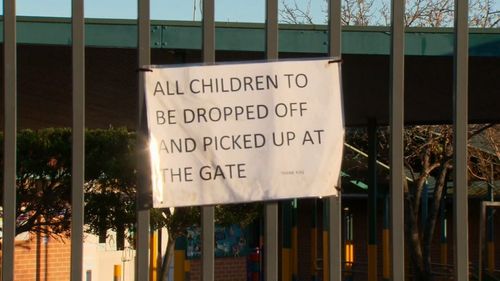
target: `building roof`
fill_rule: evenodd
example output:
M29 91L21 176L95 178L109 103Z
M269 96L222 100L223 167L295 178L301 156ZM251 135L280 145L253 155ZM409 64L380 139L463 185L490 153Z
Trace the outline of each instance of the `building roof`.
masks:
M18 128L31 128L71 126L71 21L65 18L18 17L17 31L18 49ZM137 28L135 20L108 20L86 19L86 126L90 128L100 128L125 126L131 129L136 128L138 82L137 75ZM405 85L405 124L434 124L451 123L453 114L453 33L451 29L421 28L408 28L406 34ZM385 27L344 27L342 37L342 80L345 122L346 126L364 126L369 118L374 118L380 126L389 123L390 65L389 49L390 41L389 29ZM500 122L500 78L500 29L471 29L469 40L469 122L474 123ZM151 64L173 64L198 63L202 62L200 22L152 21L151 26ZM216 23L216 61L264 60L265 33L264 24ZM326 57L328 33L325 26L315 25L281 25L279 33L280 58ZM0 128L4 117L0 116Z
M105 19L86 19L86 46L105 48L111 47L122 48L135 48L137 44L137 22L133 20ZM71 44L71 23L70 18L18 17L18 42L22 44L67 45ZM151 21L151 47L158 49L184 49L197 50L201 49L201 27L200 22L184 21ZM296 25L287 24L280 25L278 51L292 53L327 54L328 31L326 25ZM263 52L265 45L265 25L248 23L216 23L216 49L223 51L240 51ZM342 33L342 54L384 55L388 55L390 46L390 27L371 27L345 26ZM451 56L453 52L453 30L449 28L406 28L406 54L418 56ZM474 28L470 30L469 43L469 52L470 56L495 57L500 57L500 28L483 29Z

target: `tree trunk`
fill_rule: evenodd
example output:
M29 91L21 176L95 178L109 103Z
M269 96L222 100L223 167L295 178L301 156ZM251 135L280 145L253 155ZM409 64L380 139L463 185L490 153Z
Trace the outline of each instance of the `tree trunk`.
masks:
M446 193L446 185L448 173L449 165L449 161L446 161L441 167L439 171L439 176L436 182L434 189L434 196L430 211L429 216L425 225L423 241L424 268L430 276L432 271L431 264L431 246L439 213L441 209L441 204L445 204L444 201L444 196ZM429 280L433 280L432 276Z
M119 224L118 226L117 224L116 237L116 244L117 250L122 250L124 249L125 239L125 227L123 224Z
M100 226L98 232L99 230L99 243L106 243L107 235L107 230L105 226Z
M163 259L161 271L161 281L167 281L170 271L170 264L172 263L174 255L175 238L170 235L169 233L168 238L166 252L165 256Z
M427 272L424 263L424 256L422 252L422 246L421 242L420 231L417 213L418 215L419 210L413 210L414 204L412 201L412 197L410 193L405 193L405 226L406 230L405 232L407 247L411 265L411 270L413 274L413 280L418 281L431 281L432 279L430 272Z

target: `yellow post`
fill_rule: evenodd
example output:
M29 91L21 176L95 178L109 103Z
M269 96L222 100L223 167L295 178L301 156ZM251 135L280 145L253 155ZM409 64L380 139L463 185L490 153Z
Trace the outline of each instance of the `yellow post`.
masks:
M352 242L350 241L346 241L345 250L345 256L346 268L347 270L351 270L352 267L354 262L354 246Z
M281 259L281 280L286 281L292 281L291 263L292 233L292 213L293 201L286 201L281 203L282 220L282 236Z
M445 242L441 242L440 249L440 262L443 266L444 267L447 265L448 261L448 250L447 243ZM444 281L448 279L445 277L443 277L438 280L442 280Z
M291 241L291 264L292 280L295 280L294 281L298 279L298 238L297 219L298 207L298 203L297 199L295 199L293 204L292 213L292 220Z
M185 270L186 266L185 255L184 250L175 250L174 257L174 281L184 281L185 279Z
M189 261L186 260L185 255L186 243L186 239L185 237L181 237L176 239L175 243L174 258L174 281L185 281L186 272L190 271L189 270Z
M448 250L447 243L441 243L441 248L440 246L441 251L440 256L440 262L443 266L448 264Z
M290 255L290 249L286 248L282 248L282 280L287 281L291 281L291 273L290 266L291 262Z
M383 279L385 280L389 280L390 278L390 242L389 238L390 238L389 234L389 229L384 228L383 231Z
M384 199L384 214L382 238L382 260L383 264L382 273L384 281L390 281L390 237L389 222L390 218L389 211L389 197L386 195Z
M313 218L311 232L311 269L312 279L313 281L317 281L318 280L317 271L317 263L316 265L318 254L318 244L317 237L318 233L317 222L317 199L314 199L313 210Z
M371 281L376 281L377 279L377 262L376 264L377 258L377 246L376 244L374 245L369 244L368 247L368 257L369 261L374 261L368 263L368 280Z
M158 262L157 264L158 258L158 231L153 231L150 235L150 281L157 281L157 276Z
M297 228L296 226L292 228L292 252L291 259L292 271L292 275L296 277L298 276L298 243Z
M317 229L315 226L312 230L311 228L311 269L312 279L313 281L317 280L317 267L316 263L317 257Z
M495 270L495 245L493 241L488 241L487 247L488 249L488 272L491 274L493 274Z
M114 264L114 268L113 279L115 281L121 281L121 265L117 265L119 264L115 265Z
M323 280L329 280L329 247L328 232L327 230L323 230L323 237L322 235L323 241Z

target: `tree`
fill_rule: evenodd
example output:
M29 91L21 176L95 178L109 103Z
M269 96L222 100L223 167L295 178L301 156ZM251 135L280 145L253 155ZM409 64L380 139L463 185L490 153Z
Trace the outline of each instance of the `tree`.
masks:
M473 127L475 134L471 135L469 147L469 173L472 179L486 182L492 185L498 177L500 166L499 167L500 155L500 149L499 145L500 135L500 125L481 126L475 125Z
M404 166L409 173L412 181L405 181L405 233L407 246L411 262L414 280L432 280L431 267L431 246L437 220L447 192L446 188L452 168L453 150L452 133L451 126L417 126L405 132L405 153ZM421 212L422 194L424 189L431 177L435 180L428 215L425 224L421 224Z
M443 125L439 126L417 126L405 133L406 146L405 153L405 167L410 174L413 181L406 184L405 189L405 215L406 238L413 271L416 280L433 280L431 272L431 245L438 216L447 193L447 183L450 179L453 168L453 138L451 126ZM500 126L486 125L470 126L468 151L469 159L468 165L469 169L469 182L480 180L494 179L499 176L500 172L499 166L500 162L499 153L491 153L498 150L500 139L491 136L499 136ZM435 179L434 189L427 220L422 227L420 213L421 196L425 185L431 177ZM477 141L471 141L475 138L486 139L479 147Z
M99 236L99 243L105 243L107 230L111 229L116 232L116 244L118 250L123 250L126 238L131 238L130 231L134 226L136 220L135 214L136 178L135 134L123 129L110 129L106 130L92 130L86 132L86 164L85 203L85 223L88 227L88 231ZM127 237L125 231L129 230Z
M439 126L416 126L405 128L405 154L404 165L410 179L405 182L404 188L405 192L405 238L415 280L432 280L431 267L431 254L430 249L435 230L437 219L447 191L446 185L449 180L453 167L453 136L451 127L446 125ZM490 125L477 125L471 127L471 139L481 138L484 144L480 146L469 144L469 152L470 158L469 165L470 179L483 180L492 182L499 175L499 127ZM438 27L449 26L453 25L454 9L454 0L406 0L405 26ZM343 25L390 25L390 10L388 5L385 1L376 9L373 0L342 0L342 10L341 15ZM500 11L495 10L494 0L474 0L470 2L469 19L470 27L500 27ZM281 18L282 22L297 24L312 23L311 8L311 1L307 2L306 9L295 0L282 0ZM431 179L433 184L433 193L427 218L425 224L421 223L422 217L420 216L422 192ZM358 147L367 149L367 138L366 133L359 130L348 130L347 139ZM388 164L387 156L389 148L387 131L379 131L379 147L380 153L377 158ZM327 0L322 2L327 5Z
M70 196L71 147L69 142L71 134L69 130L48 129L40 131L24 130L19 133L17 139L17 186L12 188L16 188L17 203L16 210L17 222L15 230L16 235L28 231L35 231L41 233L59 235L67 235L70 224L71 209L69 204ZM3 168L3 149L0 156L1 164Z
M16 192L17 200L16 213L18 220L16 226L16 234L27 232L34 232L57 236L65 236L69 235L71 212L70 196L71 192L71 130L66 128L51 128L36 131L30 130L23 130L18 133L17 140L17 171ZM86 135L85 220L89 227L87 231L101 235L101 241L105 239L106 229L112 229L117 231L118 248L122 248L125 237L125 229L131 228L135 221L135 148L134 135L123 129L110 129L106 130L87 130Z
M313 18L311 14L311 0L308 0L304 7L299 5L297 1L293 1L293 3L287 2L289 1L281 0L282 7L279 11L280 21L287 23L294 24L292 23L299 24L313 24Z
M405 25L411 27L448 27L453 25L454 11L454 0L406 0ZM388 1L360 0L342 0L342 8L341 15L342 24L348 26L355 25L359 26L378 25L390 25L390 9ZM469 5L469 25L472 27L500 27L500 11L495 8L495 0L472 0ZM280 17L280 21L284 23L297 24L313 24L313 17L311 13L311 0L281 0ZM321 0L325 17L323 22L326 22L328 0Z
M183 207L181 208L166 208L159 210L162 212L165 219L161 224L167 228L169 234L166 249L166 254L162 262L161 280L166 281L169 274L169 270L173 257L175 240L186 235L187 228L195 225L199 225L201 217L200 214L200 208L196 207ZM261 215L261 205L257 203L252 203L248 204L220 205L215 205L215 224L223 226L227 226L235 223L243 227L248 225Z
M18 133L17 142L17 201L16 212L18 219L16 226L16 234L27 232L42 233L55 236L68 236L71 222L71 130L64 128L36 130L23 130ZM136 186L136 135L123 128L104 130L87 130L85 137L86 141L85 156L85 211L84 216L87 232L98 235L100 242L105 242L108 229L117 231L117 249L123 249L125 239L129 239L133 246L133 231L136 220L135 206ZM186 235L186 228L200 223L200 209L196 207L174 208L151 209L151 219L152 229L167 227L169 236L166 247L167 251L162 268L164 281L168 275L168 268L173 256L173 248L176 238ZM244 227L258 217L261 209L259 204L215 206L216 223L223 226L237 223ZM0 150L0 161L3 161L3 150Z
M451 125L423 125L406 127L404 135L405 146L404 155L404 165L406 173L406 180L401 188L404 188L405 212L405 237L412 273L414 280L423 281L433 280L431 261L431 247L438 219L443 210L441 206L446 203L446 195L453 191L448 189L448 183L452 181L451 174L453 170L453 133ZM485 124L470 126L468 151L469 159L469 179L470 183L478 180L493 183L500 175L500 125ZM389 146L389 130L381 128L378 132L378 152L377 159L388 164ZM367 147L367 136L365 131L358 129L352 129L347 131L346 141L366 151ZM422 209L423 191L427 188L432 191L429 202L427 217L422 217Z

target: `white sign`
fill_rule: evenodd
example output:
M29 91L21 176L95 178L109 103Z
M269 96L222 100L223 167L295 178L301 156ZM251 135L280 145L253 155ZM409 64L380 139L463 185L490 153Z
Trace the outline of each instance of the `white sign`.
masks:
M169 207L218 204L305 197L318 197L335 195L341 165L344 131L340 88L340 67L338 63L326 60L276 62L176 67L152 66L152 72L145 72L145 87L150 147L154 207Z

